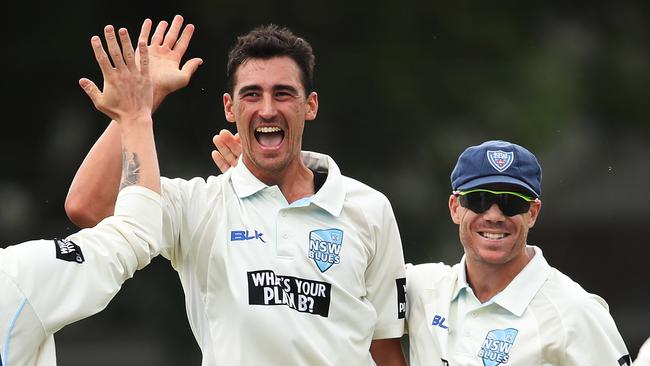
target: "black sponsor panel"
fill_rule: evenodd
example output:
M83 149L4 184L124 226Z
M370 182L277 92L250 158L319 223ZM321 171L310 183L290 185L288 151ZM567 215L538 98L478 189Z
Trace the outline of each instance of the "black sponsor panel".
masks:
M618 360L619 366L631 366L632 364L631 358L629 355L629 354L622 357Z
M56 258L66 261L79 263L83 263L85 260L82 252L79 246L78 246L73 242L69 240L63 239L54 239Z
M406 278L396 278L397 295L398 317L400 319L404 319L406 315L406 310L407 306L406 299Z
M249 305L283 305L299 312L314 314L324 317L328 317L330 304L331 292L331 284L323 282L288 276L278 275L270 270L262 270L258 271L247 272L249 300Z

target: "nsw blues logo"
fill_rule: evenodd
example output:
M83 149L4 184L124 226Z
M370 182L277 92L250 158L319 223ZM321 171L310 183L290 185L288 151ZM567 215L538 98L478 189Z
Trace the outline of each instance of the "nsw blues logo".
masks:
M497 329L489 331L479 351L477 356L481 358L484 366L495 366L505 364L509 361L511 349L515 341L518 331L517 329L509 328L505 329Z
M496 151L491 151L487 150L487 156L488 162L499 172L503 172L510 167L514 159L514 152L505 152L500 150Z
M343 231L339 229L320 229L309 232L309 249L308 254L309 258L313 259L320 271L323 272L327 271L332 265L340 263L340 258L343 236Z

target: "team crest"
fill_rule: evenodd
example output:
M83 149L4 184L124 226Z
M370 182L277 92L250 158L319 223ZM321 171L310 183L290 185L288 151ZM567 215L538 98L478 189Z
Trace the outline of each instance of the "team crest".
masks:
M479 351L477 356L482 359L484 366L495 366L505 364L510 360L510 352L515 341L518 331L517 329L509 328L507 329L496 329L489 331Z
M487 158L491 166L495 168L498 172L503 172L510 167L514 159L514 152L506 152L499 150L495 151L491 151L487 150Z
M310 232L309 239L309 249L308 254L309 258L313 259L320 271L323 272L327 271L332 265L340 263L341 258L340 258L343 235L343 231L339 229L318 229Z

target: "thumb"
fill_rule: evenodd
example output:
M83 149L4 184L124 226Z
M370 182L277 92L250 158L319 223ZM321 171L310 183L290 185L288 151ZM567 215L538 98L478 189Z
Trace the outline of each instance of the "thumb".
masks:
M96 105L97 105L101 97L101 93L95 83L90 80L85 78L81 78L79 81L79 85L90 98L95 106Z
M202 65L203 61L201 58L194 58L189 60L182 66L181 71L190 77L194 74L200 65Z

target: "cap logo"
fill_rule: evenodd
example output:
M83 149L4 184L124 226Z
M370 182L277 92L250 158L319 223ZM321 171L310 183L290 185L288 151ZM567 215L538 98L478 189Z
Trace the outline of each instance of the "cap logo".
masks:
M508 169L511 165L514 159L514 152L506 152L499 150L493 151L487 150L487 158L491 166L495 168L499 172L503 172Z

